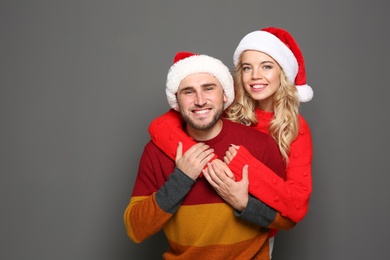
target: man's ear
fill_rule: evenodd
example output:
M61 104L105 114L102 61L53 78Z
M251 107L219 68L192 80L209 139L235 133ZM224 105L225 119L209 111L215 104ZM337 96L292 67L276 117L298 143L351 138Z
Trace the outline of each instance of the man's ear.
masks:
M224 92L224 96L223 99L224 103L227 103L228 102L228 98Z
M180 107L179 109L178 99L177 95L178 95L176 91L175 95L176 99L176 103L174 109L174 110L179 111Z

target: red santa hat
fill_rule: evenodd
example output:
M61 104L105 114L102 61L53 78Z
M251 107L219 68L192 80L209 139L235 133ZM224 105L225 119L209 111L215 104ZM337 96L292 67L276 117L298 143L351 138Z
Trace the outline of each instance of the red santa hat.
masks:
M304 62L304 58L298 45L290 33L285 30L278 28L269 27L249 33L241 40L234 53L233 58L234 65L237 66L241 53L247 50L254 50L263 52L270 56L275 60L276 60L283 70L289 81L295 85L298 91L299 98L301 102L307 102L311 100L313 96L313 91L311 87L306 84L306 75Z
M224 108L226 108L234 101L234 86L233 79L229 70L220 60L206 55L201 55L188 52L178 52L174 59L174 64L170 68L167 76L166 89L167 100L171 108L178 110L176 94L181 81L186 77L192 74L201 73L207 73L215 77L221 84L228 101L224 104Z

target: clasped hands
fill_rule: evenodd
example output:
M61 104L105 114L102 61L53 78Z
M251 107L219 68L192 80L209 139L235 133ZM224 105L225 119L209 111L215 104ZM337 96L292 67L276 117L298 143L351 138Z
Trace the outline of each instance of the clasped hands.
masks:
M178 168L188 176L193 179L196 180L199 176L202 173L208 182L221 197L223 199L235 209L240 212L245 209L249 199L248 190L249 183L248 176L248 167L247 165L243 168L242 175L242 179L236 183L233 172L229 169L228 165L237 153L239 146L232 145L225 153L224 160L216 159L211 162L210 161L214 156L214 150L204 143L198 143L189 148L183 155L183 147L181 142L179 142L176 153L175 163Z

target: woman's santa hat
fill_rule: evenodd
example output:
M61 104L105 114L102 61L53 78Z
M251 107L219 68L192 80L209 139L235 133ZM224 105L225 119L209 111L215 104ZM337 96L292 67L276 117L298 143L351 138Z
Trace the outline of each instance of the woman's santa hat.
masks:
M291 35L285 30L278 28L269 27L261 30L252 32L246 35L241 41L234 52L233 59L234 65L237 66L241 53L247 50L253 50L260 51L267 54L277 61L286 75L289 81L295 85L298 91L299 98L301 102L307 102L311 100L313 96L313 91L311 87L306 84L306 75L303 55L297 43Z
M170 68L167 76L166 89L167 100L171 108L178 110L176 94L181 81L188 76L197 73L207 73L215 77L220 83L228 100L224 105L225 110L234 100L234 86L233 79L229 70L220 60L206 55L201 55L188 52L178 52L174 59L174 64Z

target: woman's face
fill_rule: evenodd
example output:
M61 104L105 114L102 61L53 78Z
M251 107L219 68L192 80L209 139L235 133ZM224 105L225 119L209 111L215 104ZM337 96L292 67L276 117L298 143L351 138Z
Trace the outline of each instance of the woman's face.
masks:
M253 99L258 101L258 108L267 111L273 111L273 96L279 87L280 85L280 80L281 68L275 60L265 53L257 51L248 50L242 53L241 58L241 72L242 82L245 89Z

